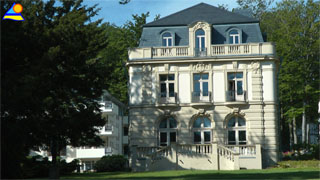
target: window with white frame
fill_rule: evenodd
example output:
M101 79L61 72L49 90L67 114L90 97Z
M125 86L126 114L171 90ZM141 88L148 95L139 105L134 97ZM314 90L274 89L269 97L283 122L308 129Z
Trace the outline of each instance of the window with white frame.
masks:
M207 144L211 143L211 122L208 117L204 116L198 116L193 123L193 134L194 144Z
M172 142L176 142L177 134L177 124L176 120L172 117L168 117L164 119L160 122L159 129L159 141L160 146L169 146Z
M205 51L205 31L202 29L198 29L197 31L196 29L195 36L195 46L196 50L201 51L199 52L204 51Z
M240 34L238 30L234 29L233 28L230 32L229 30L229 43L232 44L239 44L240 42Z
M209 83L209 74L207 73L195 73L197 74L193 74L193 98L196 98L198 100L204 100L208 98L209 96L209 87L208 89Z
M229 120L227 125L228 137L228 144L231 145L245 145L246 143L246 124L245 120L241 117L237 116L234 116Z
M167 46L165 47L173 46L173 38L171 33L167 32L165 32L162 36L162 46Z
M174 97L175 93L174 89L175 79L175 75L173 74L167 74L165 75L160 75L160 97Z
M243 80L243 73L241 72L232 72L228 73L228 90L227 97L229 101L237 101L244 100Z

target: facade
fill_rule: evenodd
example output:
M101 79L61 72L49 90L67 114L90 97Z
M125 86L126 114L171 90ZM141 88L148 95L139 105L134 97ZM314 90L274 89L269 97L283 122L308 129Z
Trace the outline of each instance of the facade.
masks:
M134 171L162 170L175 169L258 169L272 165L278 161L279 148L278 135L277 73L278 61L276 57L274 43L264 42L258 20L226 11L203 3L194 6L155 21L144 25L139 47L129 50L129 60L127 64L129 71L129 108L131 164Z
M126 110L126 106L107 92L105 91L100 103L102 105L101 109L102 115L106 121L105 126L101 128L99 133L100 137L104 140L105 144L100 147L81 147L75 148L71 146L67 146L64 150L60 152L60 156L68 162L70 162L75 159L79 159L81 166L81 171L88 171L93 170L94 163L104 156L112 155L117 154L128 155L128 125L129 127L128 116L123 115ZM31 155L40 155L44 157L49 157L50 160L52 155L46 151L42 151L40 152L31 152Z

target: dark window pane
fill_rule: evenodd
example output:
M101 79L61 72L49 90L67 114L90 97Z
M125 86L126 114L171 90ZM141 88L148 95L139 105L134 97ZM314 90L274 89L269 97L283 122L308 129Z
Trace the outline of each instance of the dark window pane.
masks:
M243 78L243 73L236 73L236 77L239 78Z
M194 84L194 92L193 96L200 96L200 84L201 83L197 82L195 83Z
M232 30L231 29L230 34L238 34L238 31L236 30Z
M228 127L235 127L235 118L234 117L232 118L228 121Z
M167 44L166 43L166 39L162 39L162 46L166 46Z
M175 75L173 74L169 74L168 76L168 80L174 80Z
M205 51L205 37L201 37L201 51Z
M231 35L229 38L229 43L232 44L233 44L233 37Z
M246 141L246 131L239 131L239 141Z
M160 81L166 81L167 79L167 75L160 75Z
M202 78L203 80L207 80L208 78L208 74L202 74Z
M170 132L170 142L176 142L176 132Z
M235 44L239 44L239 36L235 36Z
M199 39L200 38L196 37L196 49L200 50L199 49Z
M235 89L235 81L229 80L228 83L228 90L230 91L234 91Z
M163 34L163 37L171 37L171 33L167 32Z
M209 131L205 131L204 134L204 141L206 142L210 142L211 140L211 132Z
M160 144L166 144L167 142L167 133L165 132L160 132Z
M202 86L203 84L203 96L208 96L208 82L203 82Z
M242 81L237 81L237 95L242 95L243 93Z
M194 143L201 143L201 133L199 132L194 132Z
M169 127L172 128L177 128L177 124L175 119L171 117L170 119L169 117L169 125L170 123Z
M170 37L168 40L168 46L172 46L172 39Z
M228 131L228 144L235 143L235 131Z
M235 76L234 73L228 73L228 79L230 80L234 79Z
M211 127L211 121L206 117L203 118L204 122L204 127Z
M200 74L194 74L194 80L200 80Z
M197 35L195 36L201 35L205 35L205 33L203 29L198 29L195 34Z
M238 120L238 126L246 126L246 124L245 120L239 117Z
M201 119L199 116L194 122L193 127L196 128L200 128L201 126Z
M166 120L162 120L160 124L160 128L167 128L167 120L165 119Z
M174 83L169 83L169 97L174 97Z
M161 89L160 87L161 91L161 97L166 97L166 84L165 83L161 83Z

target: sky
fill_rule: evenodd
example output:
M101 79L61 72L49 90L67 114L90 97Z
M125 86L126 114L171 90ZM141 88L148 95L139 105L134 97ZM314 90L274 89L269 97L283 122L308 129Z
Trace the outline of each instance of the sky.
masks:
M103 22L108 22L113 23L118 26L121 26L127 22L132 20L132 14L136 14L141 15L139 14L150 12L150 16L147 19L147 23L153 21L154 17L159 13L161 18L167 16L171 14L203 2L214 6L218 6L219 4L223 4L228 5L229 10L238 7L236 0L132 0L128 4L124 5L119 4L119 0L84 0L84 4L89 6L93 6L94 4L98 4L98 8L101 8L98 15L92 20L103 19Z

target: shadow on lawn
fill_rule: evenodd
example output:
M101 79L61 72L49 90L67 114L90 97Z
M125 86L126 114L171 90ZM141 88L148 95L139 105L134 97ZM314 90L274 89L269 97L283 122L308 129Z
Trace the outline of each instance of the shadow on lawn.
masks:
M247 173L243 172L239 173L221 172L212 172L197 174L190 174L173 176L167 175L169 176L155 177L151 175L153 174L147 175L143 175L143 177L139 174L135 175L135 173L130 174L130 176L124 177L118 177L117 175L125 174L122 172L117 172L105 174L103 173L95 173L91 174L91 173L79 175L80 176L73 176L68 178L75 179L101 179L99 178L108 179L163 179L316 179L320 178L320 172L318 171L301 171L299 172L279 172L257 173Z

